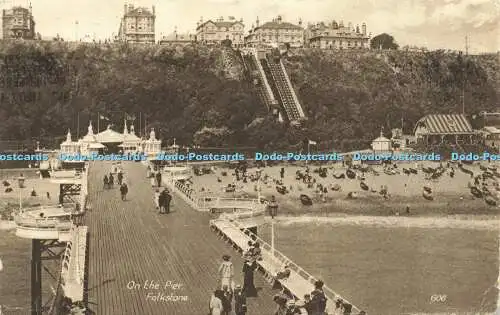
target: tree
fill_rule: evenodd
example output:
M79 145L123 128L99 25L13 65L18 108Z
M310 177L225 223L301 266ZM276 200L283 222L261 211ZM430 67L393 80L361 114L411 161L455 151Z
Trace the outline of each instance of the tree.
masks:
M398 49L399 45L395 42L394 37L386 33L382 33L372 38L370 45L372 49Z

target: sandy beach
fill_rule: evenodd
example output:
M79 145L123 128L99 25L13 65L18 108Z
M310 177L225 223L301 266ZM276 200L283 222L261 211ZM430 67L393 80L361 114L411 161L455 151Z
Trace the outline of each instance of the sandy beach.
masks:
M417 174L406 175L401 171L403 167L415 167L414 163L410 165L400 164L397 170L401 174L389 175L384 173L381 165L369 166L378 173L366 172L364 181L370 189L366 191L360 187L361 179L336 179L333 174L345 174L346 168L339 164L322 166L328 168L327 177L323 178L313 171L318 166L310 166L310 173L315 181L328 188L328 192L322 196L317 192L315 187L309 188L302 182L295 179L296 171L306 172L304 166L294 166L286 165L282 184L287 188L288 192L283 195L277 192L275 180L279 180L281 165L262 168L262 176L268 175L267 184L260 183L261 196L268 198L274 194L280 204L280 215L299 215L306 214L327 216L333 213L343 213L355 215L364 215L381 216L403 214L408 205L412 216L434 216L463 215L467 214L496 216L500 214L500 208L486 204L484 200L476 198L471 194L468 185L471 180L471 176L462 172L454 165L455 173L453 179L449 176L448 172L438 179L427 179L424 173L419 170ZM214 173L200 176L192 176L193 188L200 194L215 194L220 196L229 197L249 196L256 197L258 186L256 182L249 182L235 181L234 170L218 167ZM433 191L434 200L430 201L425 199L422 195L424 185L430 187ZM300 194L306 194L314 201L312 206L303 206L300 201ZM382 185L386 185L390 196L386 199L378 193ZM222 191L229 184L236 184L236 192L228 193ZM478 165L466 165L468 169L473 170L476 176L481 173ZM429 162L423 163L424 167L438 167L440 163ZM346 198L350 192L355 192L358 197L354 199ZM331 186L337 184L341 186L340 191L332 191ZM248 174L255 174L258 168L248 168ZM227 176L222 176L223 172L227 172ZM492 185L490 190L497 190Z
M53 205L58 204L59 188L59 184L50 182L50 179L41 179L34 169L9 170L4 170L0 170L0 183L6 181L11 185L7 186L3 183L0 192L0 219L11 219L11 213L19 208L20 199L24 207L27 207L41 205ZM22 173L25 178L24 188L19 188L17 179L21 173ZM12 187L12 191L8 192L5 190ZM37 196L31 195L34 190Z

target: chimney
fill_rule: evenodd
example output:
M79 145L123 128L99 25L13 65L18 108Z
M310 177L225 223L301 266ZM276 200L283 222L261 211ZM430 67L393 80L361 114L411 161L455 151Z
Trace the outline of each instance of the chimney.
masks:
M152 9L153 16L155 16L155 7L153 4Z
M278 15L277 20L278 23L281 23L282 22L282 18L281 15Z
M128 12L128 5L126 4L124 4L124 14L125 16Z
M360 32L360 30L359 25L356 25L356 33L359 34Z
M259 19L257 16L256 23L256 27L259 27Z
M362 23L362 34L366 36L367 34L366 24L364 23Z
M349 32L351 32L353 28L351 21L350 23L349 21L348 26Z
M301 26L302 26L302 20L303 19L299 18L298 25Z

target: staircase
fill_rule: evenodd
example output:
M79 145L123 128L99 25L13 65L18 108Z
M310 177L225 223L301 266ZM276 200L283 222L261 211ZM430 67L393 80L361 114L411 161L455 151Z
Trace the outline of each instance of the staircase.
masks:
M269 79L272 78L275 88L287 117L290 122L298 121L306 117L293 89L283 64L281 60L277 61L267 57L267 59L260 60Z

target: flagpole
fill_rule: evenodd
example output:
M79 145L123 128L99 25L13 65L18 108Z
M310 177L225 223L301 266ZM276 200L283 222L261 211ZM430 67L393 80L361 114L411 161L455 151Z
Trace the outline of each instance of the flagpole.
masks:
M97 134L99 134L100 130L100 112L98 112L98 116L97 129Z

